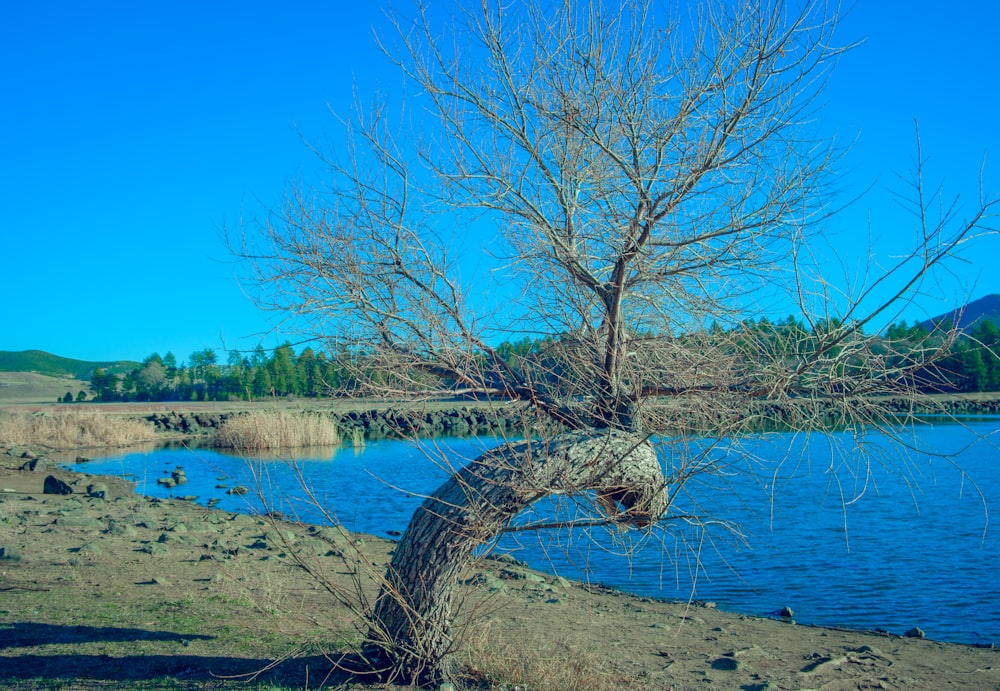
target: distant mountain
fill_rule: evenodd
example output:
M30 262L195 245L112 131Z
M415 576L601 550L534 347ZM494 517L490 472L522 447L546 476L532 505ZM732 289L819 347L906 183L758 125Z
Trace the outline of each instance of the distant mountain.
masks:
M125 361L111 361L97 362L76 360L55 355L40 350L16 351L0 351L0 372L31 372L56 377L72 377L83 380L88 380L95 369L99 367L117 374L125 373L140 366L139 362Z
M989 321L1000 326L1000 294L991 294L973 301L953 311L935 317L921 324L929 329L935 324L938 324L945 320L951 320L958 328L966 329L980 322Z

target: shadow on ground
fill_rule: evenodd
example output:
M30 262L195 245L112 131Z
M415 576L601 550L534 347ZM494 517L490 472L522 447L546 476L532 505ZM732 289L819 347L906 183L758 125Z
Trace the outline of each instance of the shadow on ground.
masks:
M184 646L189 641L214 639L212 635L190 634L127 628L76 626L21 622L0 625L0 688L33 688L32 680L64 680L70 684L68 688L114 688L122 682L137 682L144 689L154 688L145 682L160 682L163 688L207 688L228 686L227 682L239 682L251 679L301 688L318 688L323 683L334 686L353 677L337 667L335 657L314 654L280 660L186 654L140 654L120 656L104 654L78 654L59 652L49 655L32 653L17 654L17 648L37 648L41 646L92 643L117 643L133 641L176 642Z
M29 622L17 622L10 624L0 624L0 650L19 647L30 647L52 644L68 644L97 642L152 641L172 641L209 640L215 636L196 634L181 634L170 632L128 628L59 625Z

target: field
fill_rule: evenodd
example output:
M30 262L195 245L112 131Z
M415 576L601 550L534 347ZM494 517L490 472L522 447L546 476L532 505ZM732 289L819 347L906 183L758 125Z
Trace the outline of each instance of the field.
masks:
M29 372L0 372L0 406L10 405L51 404L69 392L75 397L80 390L88 391L87 382L68 377L55 377Z

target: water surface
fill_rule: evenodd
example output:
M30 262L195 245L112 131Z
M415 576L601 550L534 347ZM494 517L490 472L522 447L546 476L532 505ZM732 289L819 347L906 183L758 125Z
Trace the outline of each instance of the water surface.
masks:
M1000 514L1000 453L990 435L1000 430L1000 420L988 419L961 425L934 423L921 427L906 440L920 448L952 453L963 474L944 456L913 452L899 458L882 434L767 435L744 442L738 449L724 442L707 451L709 440L662 448L663 463L670 470L681 456L702 453L725 471L690 483L675 505L676 512L698 517L701 527L679 519L643 538L638 532L562 530L506 536L498 545L536 568L653 597L711 601L728 610L764 617L787 605L799 623L887 630L896 634L918 625L935 639L969 643L1000 642L1000 539L988 516ZM76 467L93 473L125 475L138 482L137 492L153 496L197 495L200 504L216 498L220 509L247 512L275 510L315 523L326 519L305 499L301 480L347 529L384 536L404 531L414 510L446 477L444 466L479 454L488 440L445 440L419 448L405 441L372 442L361 452L348 448L313 452L291 464L286 461L251 461L205 449L174 448L111 456ZM574 516L572 502L544 502L526 519ZM155 481L182 465L189 482L171 490ZM240 483L252 490L245 496L227 495L224 490Z

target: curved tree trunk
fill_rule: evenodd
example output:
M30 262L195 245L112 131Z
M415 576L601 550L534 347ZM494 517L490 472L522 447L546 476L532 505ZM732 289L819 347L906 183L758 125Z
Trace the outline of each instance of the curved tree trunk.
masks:
M389 565L376 605L369 637L375 656L392 676L416 683L439 683L454 677L457 664L452 655L452 595L461 570L476 547L496 536L518 513L535 501L550 494L574 494L593 490L611 520L643 527L659 519L669 508L665 480L652 445L644 436L611 430L567 433L550 441L506 445L490 451L453 474L415 513Z

